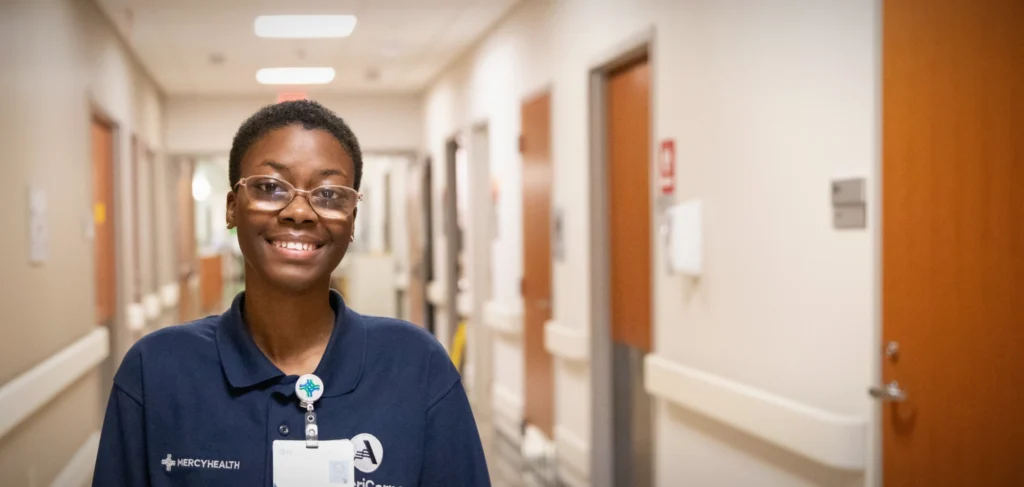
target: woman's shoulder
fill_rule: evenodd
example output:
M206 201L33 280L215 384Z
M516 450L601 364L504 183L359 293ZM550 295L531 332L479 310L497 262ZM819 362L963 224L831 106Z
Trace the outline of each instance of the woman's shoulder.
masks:
M147 334L133 344L125 355L114 378L115 384L126 389L138 389L143 380L143 375L160 374L173 374L182 364L205 364L217 359L216 332L220 316L211 316L188 323L162 328Z
M367 344L376 352L391 355L401 355L421 357L437 354L447 355L446 350L434 335L424 328L406 321L394 318L364 315L359 315L363 322L367 337Z
M419 384L426 387L426 392L430 398L440 397L446 391L460 378L446 350L434 335L424 328L399 319L373 316L361 316L366 329L367 341L367 370L371 371L371 376L389 383L402 383L404 379L410 384Z
M201 349L203 345L215 346L216 338L216 331L221 317L216 315L181 324L165 327L154 331L142 337L133 347L144 353L156 350L166 350L170 349L183 350L194 350Z

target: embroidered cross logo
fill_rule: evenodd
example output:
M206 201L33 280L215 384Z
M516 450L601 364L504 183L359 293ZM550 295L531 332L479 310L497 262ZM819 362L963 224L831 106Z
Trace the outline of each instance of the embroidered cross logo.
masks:
M314 392L320 390L320 386L312 381L311 379L307 379L307 381L300 387L307 395L307 397L312 397Z
M167 454L166 458L162 460L161 461L160 463L165 466L167 472L170 472L171 470L176 464L175 460L172 459L172 455L171 454Z

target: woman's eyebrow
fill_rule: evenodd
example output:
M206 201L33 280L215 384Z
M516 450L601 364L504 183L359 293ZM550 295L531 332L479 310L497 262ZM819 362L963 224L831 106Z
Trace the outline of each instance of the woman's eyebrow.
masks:
M324 169L320 171L320 177L337 176L343 176L342 172L338 170L334 169Z
M267 166L271 168L280 172L289 172L289 167L283 164L270 160L266 160L261 163L260 166Z

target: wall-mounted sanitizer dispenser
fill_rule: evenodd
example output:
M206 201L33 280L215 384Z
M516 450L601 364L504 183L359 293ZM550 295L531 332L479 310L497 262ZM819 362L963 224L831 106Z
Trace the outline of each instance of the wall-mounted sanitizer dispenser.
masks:
M669 273L693 277L698 277L702 274L703 266L703 219L702 202L698 200L690 200L671 206L665 210L662 233L663 233L667 264Z

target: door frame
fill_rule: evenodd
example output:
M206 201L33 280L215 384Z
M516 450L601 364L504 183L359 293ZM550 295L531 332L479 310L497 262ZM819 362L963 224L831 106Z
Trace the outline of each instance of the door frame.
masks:
M127 268L123 261L125 249L121 239L125 224L121 220L121 202L120 188L121 166L123 158L121 145L122 129L114 117L94 99L88 101L89 117L89 124L98 122L108 127L112 135L111 170L113 199L111 208L107 209L107 219L114 224L114 309L112 320L109 326L111 358L107 360L109 368L107 372L111 378L128 346L125 339L127 334L123 332L125 295L127 290L124 285ZM88 182L90 199L86 204L92 216L92 205L95 198L95 189L91 181ZM90 165L94 163L90 155Z
M652 102L656 97L655 26L649 26L615 46L592 63L588 74L589 142L589 207L590 230L588 237L590 250L590 267L593 272L589 290L591 323L590 342L591 407L590 482L593 487L612 487L614 480L615 449L614 438L613 346L611 332L609 284L610 278L610 250L606 237L609 231L607 196L609 192L606 181L608 166L606 118L607 114L606 99L608 77L616 70L645 57L652 73L651 80L650 146L652 154L656 154L653 144L658 132L656 121L657 104ZM656 247L658 240L655 230L658 210L657 202L651 191L651 246ZM656 324L655 300L656 296L655 277L657 262L652 261L651 284L651 304L652 328ZM652 189L656 187L652 161L648 161L648 171ZM656 258L656 248L652 248L651 256ZM652 343L655 337L652 329Z
M520 116L516 146L516 152L520 169L519 204L522 211L520 217L521 231L519 237L522 248L518 292L522 308L522 324L520 350L523 361L522 367L523 383L521 388L523 402L521 434L525 434L525 428L529 425L530 407L529 365L530 359L528 333L529 301L524 293L528 265L527 258L526 228L529 224L525 210L527 189L525 171L527 166L523 148L524 137L523 124L523 113L526 106L543 98L547 98L548 108L548 164L550 172L548 210L543 223L550 231L554 212L557 206L554 194L556 190L554 142L554 110L555 92L553 84L546 83L522 94L518 100L518 112ZM541 351L550 361L550 404L551 432L545 431L537 424L531 424L543 432L545 436L550 435L549 440L554 442L555 430L558 424L557 411L556 357L546 348L544 341L545 322L540 324ZM554 319L555 297L554 275L556 259L551 247L550 235L545 244L549 269L548 296L548 320Z
M491 219L495 209L491 191L492 170L491 165L491 139L489 123L486 119L472 124L467 131L467 149L469 168L469 202L466 245L467 263L470 287L471 311L468 319L466 360L472 367L470 400L478 414L485 414L490 418L491 408L491 389L493 382L493 334L491 328L484 325L484 305L493 298L492 281L493 277L492 260L493 229L496 222Z

